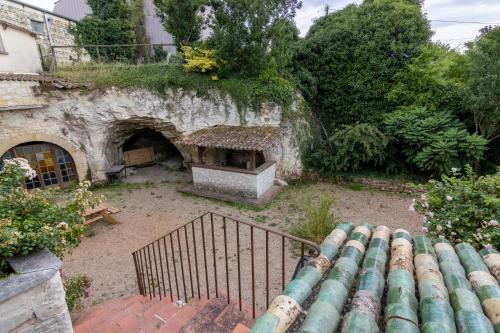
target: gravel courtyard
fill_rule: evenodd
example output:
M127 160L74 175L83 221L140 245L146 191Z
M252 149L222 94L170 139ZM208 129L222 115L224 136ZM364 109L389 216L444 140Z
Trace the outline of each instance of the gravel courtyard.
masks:
M256 223L287 232L293 224L304 218L304 206L308 197L317 198L323 195L333 195L337 198L333 213L341 220L356 223L366 221L376 225L388 225L391 229L405 228L413 234L419 232L421 224L421 217L408 209L412 199L410 196L395 194L372 190L353 190L348 187L320 182L311 184L288 186L267 208L260 211L239 206L197 197L184 195L176 191L191 180L188 172L168 172L158 166L143 170L127 179L129 183L104 188L97 191L107 196L106 203L122 210L115 217L120 223L116 225L108 225L102 220L90 226L80 245L64 257L64 275L71 276L86 274L93 279L91 296L84 300L84 306L101 303L106 300L138 293L133 262L131 253L204 213L209 211ZM293 270L293 262L288 266Z

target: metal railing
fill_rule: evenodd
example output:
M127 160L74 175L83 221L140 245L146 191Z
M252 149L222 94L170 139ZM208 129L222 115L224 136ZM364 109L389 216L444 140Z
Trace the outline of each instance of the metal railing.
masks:
M219 298L223 293L229 304L234 296L237 300L241 312L243 304L252 304L252 315L255 319L257 310L266 310L269 306L269 300L282 292L292 275L298 257L303 267L305 250L309 250L309 256L315 257L319 255L321 248L315 243L268 228L215 213L208 212L140 249L132 253L140 293L144 296L166 298L187 301L192 298L212 297Z

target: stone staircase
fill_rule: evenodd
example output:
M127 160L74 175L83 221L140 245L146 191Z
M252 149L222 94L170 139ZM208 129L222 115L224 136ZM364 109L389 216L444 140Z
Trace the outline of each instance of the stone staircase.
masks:
M181 307L167 299L151 299L141 296L134 296L126 298L113 300L90 308L73 318L73 328L75 333L88 333L92 332L107 333L129 332L146 333L150 332L173 333L245 333L250 331L248 327L252 327L253 321L250 311L239 311L238 305L232 302L228 304L225 297L207 299L193 300Z

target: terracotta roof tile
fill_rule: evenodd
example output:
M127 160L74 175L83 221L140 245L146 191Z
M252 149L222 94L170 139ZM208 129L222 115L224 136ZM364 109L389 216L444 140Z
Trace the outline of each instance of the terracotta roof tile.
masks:
M86 87L89 86L85 84L72 82L67 80L51 76L46 75L32 74L24 74L4 73L0 73L0 81L33 81L50 84L56 88L63 89L70 89Z
M253 127L231 126L217 126L197 131L177 141L180 145L204 147L209 148L217 148L239 150L249 150L262 151L270 147L280 140L284 133L284 129L277 127Z

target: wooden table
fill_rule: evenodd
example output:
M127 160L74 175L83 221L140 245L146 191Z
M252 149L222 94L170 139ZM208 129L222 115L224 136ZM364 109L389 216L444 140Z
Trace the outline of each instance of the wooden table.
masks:
M109 206L103 205L99 205L94 208L84 212L82 215L85 219L84 225L88 225L101 219L111 224L116 224L118 223L111 215L119 212L120 210L116 208Z
M115 183L120 182L122 178L126 178L126 166L124 165L116 165L106 170L106 175L109 183L111 184Z

